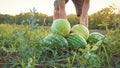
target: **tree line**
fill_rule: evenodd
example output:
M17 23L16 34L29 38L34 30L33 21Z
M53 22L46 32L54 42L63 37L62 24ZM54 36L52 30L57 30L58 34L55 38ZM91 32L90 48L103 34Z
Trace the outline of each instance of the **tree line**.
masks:
M115 8L113 6L109 6L109 7L104 8L97 12L88 16L89 20L89 28L92 29L105 29L107 25L108 28L114 28L119 26L120 24L120 14L118 14L114 12ZM16 24L18 25L23 24L27 24L27 21L26 20L30 17L31 13L32 12L28 12L24 13L21 13L17 15L14 16L6 14L0 14L0 24ZM53 22L53 16L49 16L45 14L37 12L35 14L35 19L37 19L39 20L35 22L40 25L50 26ZM80 18L75 15L77 14L69 14L67 17L67 18L72 26L79 23Z

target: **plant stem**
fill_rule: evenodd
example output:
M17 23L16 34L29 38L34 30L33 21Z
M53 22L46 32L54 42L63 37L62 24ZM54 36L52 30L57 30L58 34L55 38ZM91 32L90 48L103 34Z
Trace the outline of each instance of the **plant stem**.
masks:
M104 46L102 44L103 49L104 49L107 60L108 66L108 68L110 68L110 65L107 52Z

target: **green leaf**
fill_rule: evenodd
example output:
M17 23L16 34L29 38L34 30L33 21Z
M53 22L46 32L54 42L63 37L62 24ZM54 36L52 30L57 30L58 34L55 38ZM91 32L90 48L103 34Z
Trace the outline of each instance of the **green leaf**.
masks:
M83 65L81 65L80 68L85 68L85 66Z
M95 51L100 47L96 46L93 46L91 50L89 51Z
M88 53L86 53L84 57L86 58L84 59L89 59L90 55L89 51Z

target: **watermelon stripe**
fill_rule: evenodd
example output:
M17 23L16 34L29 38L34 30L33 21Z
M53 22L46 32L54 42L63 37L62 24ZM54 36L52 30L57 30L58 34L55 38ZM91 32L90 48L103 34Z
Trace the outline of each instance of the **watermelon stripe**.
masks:
M79 31L80 34L81 32L81 35L85 37L89 32L85 32L87 31L81 28L77 28L79 29L75 29ZM81 31L81 29L82 29L82 30Z
M66 19L56 19L55 21L54 19L52 26L51 27L51 31L52 33L64 36L68 35L70 31L71 27L69 21Z
M63 37L59 35L55 34L51 34L49 35L43 39L42 44L45 45L50 46L52 48L57 48L65 46L65 47L69 45L68 44L67 40Z
M98 42L99 41L104 39L104 35L101 35L103 34L96 32L92 32L94 33L91 33L88 39L88 41L90 44L94 44Z
M77 34L73 33L74 34L70 34L67 38L68 43L72 45L72 46L76 48L77 47L85 48L87 44L86 40L81 36Z
M73 32L79 34L86 40L87 40L89 36L89 32L88 28L87 28L84 26L80 24L78 24L74 26L73 25L72 30Z
M59 35L54 35L54 39L55 37L57 41L60 42L61 45L63 46L67 46L68 45L67 40L63 37Z

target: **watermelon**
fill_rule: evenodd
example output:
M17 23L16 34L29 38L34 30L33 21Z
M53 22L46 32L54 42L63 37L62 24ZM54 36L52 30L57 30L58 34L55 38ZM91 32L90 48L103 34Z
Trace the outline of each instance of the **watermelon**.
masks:
M65 47L68 46L68 42L67 41L63 36L55 34L50 34L44 38L42 42L42 44L50 47L53 48Z
M98 42L99 41L104 39L104 35L100 33L96 32L94 32L90 34L88 40L88 41L90 44L94 44Z
M69 21L66 19L57 19L55 20L54 20L52 25L51 26L51 32L54 34L56 34L64 36L68 35L70 32L71 27Z
M75 48L85 48L87 44L86 40L80 35L78 34L73 33L69 34L66 38L68 42L68 43L70 46L71 48L71 46Z
M81 24L76 24L78 25L74 25L71 30L72 30L73 33L76 33L80 35L86 40L88 39L89 35L89 31L87 27Z

